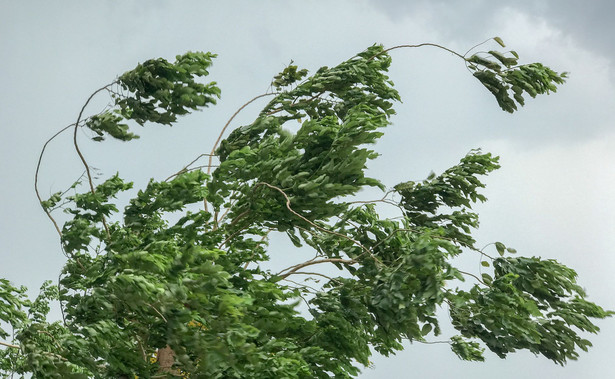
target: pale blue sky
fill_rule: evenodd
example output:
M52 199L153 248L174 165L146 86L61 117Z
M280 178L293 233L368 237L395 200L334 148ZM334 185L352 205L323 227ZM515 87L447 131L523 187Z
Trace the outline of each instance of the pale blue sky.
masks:
M383 156L370 164L371 174L390 186L402 181L421 178L455 164L470 149L480 147L501 156L502 168L488 179L485 193L490 201L480 207L482 226L476 235L479 242L502 241L526 255L557 259L576 269L592 300L615 310L613 270L615 266L615 128L614 22L615 6L610 1L536 1L496 2L483 0L465 1L194 1L0 1L0 178L0 276L35 289L46 279L56 279L64 261L54 229L38 206L33 189L34 170L42 144L59 129L73 122L90 93L146 59L157 57L171 58L190 49L218 53L210 75L223 89L219 105L183 119L175 128L140 129L141 139L132 143L88 143L83 136L83 149L91 164L107 175L117 172L140 186L151 177L164 178L200 153L207 152L226 119L247 100L266 91L271 80L290 60L313 71L323 65L331 66L377 42L389 46L408 43L437 42L462 52L487 38L498 35L527 62L540 61L559 71L571 71L570 81L556 94L529 101L527 106L512 116L499 110L493 98L452 55L432 49L394 51L391 75L405 103L397 105L398 115L376 148ZM615 321L607 320L600 335L591 337L595 347L564 368L527 353L514 354L504 361L487 352L487 363L461 363L445 345L414 345L392 358L374 357L374 368L365 370L361 378L492 378L590 378L615 376L611 360L615 353ZM63 189L82 173L68 134L51 144L42 169L40 188L45 196ZM235 125L250 120L258 110L258 103L246 109ZM87 109L92 115L107 103L103 99ZM470 259L462 263L475 270L479 260Z

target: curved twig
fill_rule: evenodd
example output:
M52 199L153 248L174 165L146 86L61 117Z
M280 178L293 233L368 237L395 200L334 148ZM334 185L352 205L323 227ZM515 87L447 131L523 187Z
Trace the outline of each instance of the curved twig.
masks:
M266 96L274 95L277 93L267 93L256 96L241 106L228 120L224 126L219 134L217 139L215 142L209 155L207 174L210 174L212 165L213 157L218 146L226 130L232 121L243 109L256 100ZM207 200L203 198L204 208L207 211Z
M12 348L16 348L19 349L20 347L20 346L7 343L0 341L0 345Z
M244 104L239 108L237 110L228 120L222 129L215 142L209 155L209 161L208 163L209 167L207 173L210 174L211 170L210 170L213 158L213 157L218 146L226 130L232 121L243 109L256 100L266 96L274 95L276 93L267 93L256 96Z
M367 253L378 263L383 264L380 260L372 254L372 252L359 242L356 240L341 233L329 230L322 227L314 223L292 209L290 205L291 202L290 199L283 190L277 187L265 182L260 182L256 184L254 188L263 185L275 190L279 192L283 195L286 200L285 204L287 209L293 214L309 224L315 228L326 233L332 234L343 238L351 242L362 249L364 252L363 254Z
M211 154L207 154L203 153L182 168L182 169L166 178L164 181L167 182L171 179L186 172L191 170L196 169L196 168L191 168L189 167L201 158L205 156L209 156ZM197 168L202 168L206 167L208 166L198 166Z
M100 92L104 90L108 90L108 86L109 87L116 83L114 82L100 88L92 93L80 110L76 123L74 125L73 141L75 149L77 153L85 168L90 188L92 194L95 194L95 190L90 169L90 168L78 145L77 138L77 133L79 125L81 121L82 116L85 109L94 96ZM103 214L102 218L102 222L106 232L108 238L110 238L110 232L107 224L106 219Z
M468 50L463 56L465 58L471 51L480 46L486 43L495 38L496 37L491 37L480 43L475 45Z
M487 284L481 279L477 276L471 273L470 273L463 271L457 269L457 271L461 273L462 274L470 276L474 278L479 282L484 285L487 286Z
M76 123L72 124L74 125L73 142L77 153L85 168L89 183L92 194L96 192L94 187L91 173L90 168L78 145L77 138L77 133L79 125L81 121L82 116L85 109L94 96L100 92L104 90L108 90L108 87L115 83L112 83L100 88L91 94L82 107L78 116Z
M40 195L38 187L38 178L43 156L47 146L50 142L63 132L74 126L74 124L70 124L54 134L53 136L46 141L41 150L37 164L35 172L34 185L35 193L43 210L53 224L61 239L62 235L61 230L49 210L42 206L43 200Z
M385 49L378 53L367 59L368 62L372 60L376 57L380 55L388 52L395 49L404 48L416 48L426 46L430 46L439 48L449 52L459 57L460 58L465 60L465 55L462 55L450 49L438 44L432 43L423 43L419 44L412 45L408 44L400 45Z
M339 263L351 265L357 263L357 261L353 259L333 258L325 258L327 259L313 260L307 261L297 265L293 266L290 268L285 269L276 275L283 279L291 275L296 273L300 269L311 265L323 263ZM286 273L282 273L285 271L291 269Z

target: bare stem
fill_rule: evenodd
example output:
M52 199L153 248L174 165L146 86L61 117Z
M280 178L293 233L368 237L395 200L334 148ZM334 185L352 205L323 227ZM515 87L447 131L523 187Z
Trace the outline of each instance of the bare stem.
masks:
M201 158L205 156L209 156L209 154L200 154L200 155L182 168L182 169L166 178L164 181L167 182L171 179L188 171L200 168L208 167L206 166L200 166L193 168L189 167Z
M341 233L340 233L326 229L312 222L303 216L292 209L290 205L290 199L283 190L277 187L265 182L260 182L256 184L255 188L262 185L266 186L277 191L283 195L286 200L285 204L287 209L293 214L309 224L315 228L326 233L335 235L345 239L349 241L361 248L364 252L368 254L376 261L381 264L383 263L376 257L372 253L372 252L359 242L356 240Z
M328 276L321 273L315 272L295 271L294 272L288 273L285 277L292 275L314 275L322 277L327 279L331 281L335 281L337 280L333 278Z
M325 263L341 263L350 265L358 263L355 259L332 258L325 258L327 259L312 260L293 266L284 270L276 275L284 279L289 276L293 274L297 273L297 271L304 267L316 264ZM290 271L283 273L285 271L290 269Z
M466 271L457 270L462 274L467 275L472 277L476 279L477 281L486 286L486 283L485 283L477 276L471 273L465 272Z
M43 156L46 148L49 143L59 135L73 126L75 124L70 124L59 131L46 141L41 150L37 164L36 168L35 175L34 187L36 195L43 210L53 224L61 239L62 233L57 223L51 214L51 212L43 206L42 207L43 200L40 195L38 187L38 178Z
M380 55L395 49L404 48L415 48L427 46L437 47L438 48L449 52L455 55L460 58L465 60L465 56L458 53L450 49L440 45L432 43L423 43L419 44L411 45L409 44L399 45L389 48L386 49L376 54L368 59L367 61L371 61L372 60L376 57Z
M106 90L115 83L112 83L100 88L93 93L89 97L81 109L76 122L74 125L73 141L75 149L77 153L85 168L90 188L92 194L95 194L95 190L90 169L90 168L78 145L77 138L77 134L78 128L82 118L83 113L85 109L94 96L100 92ZM108 238L110 238L110 234L109 229L104 216L102 216L102 222L106 232Z
M19 349L20 347L21 346L11 344L4 342L0 341L0 345L7 346L5 347L15 348Z
M266 96L274 95L276 93L267 93L256 96L244 104L231 116L222 129L218 137L213 146L209 156L207 174L211 174L211 170L213 157L218 146L226 130L232 121L243 109L256 100ZM204 199L204 209L207 210L207 201L208 200Z

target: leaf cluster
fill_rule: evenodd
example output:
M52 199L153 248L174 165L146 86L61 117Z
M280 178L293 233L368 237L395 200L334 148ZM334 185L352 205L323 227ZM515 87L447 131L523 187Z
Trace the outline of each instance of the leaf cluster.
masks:
M563 84L568 76L566 72L558 73L539 63L535 63L520 65L518 63L519 55L514 50L506 53L491 50L487 52L474 54L466 59L467 67L473 72L473 76L481 82L495 97L500 107L511 114L518 109L517 105L525 105L524 93L533 98L540 94L547 94L557 91L557 85ZM494 38L502 47L506 47L500 38Z

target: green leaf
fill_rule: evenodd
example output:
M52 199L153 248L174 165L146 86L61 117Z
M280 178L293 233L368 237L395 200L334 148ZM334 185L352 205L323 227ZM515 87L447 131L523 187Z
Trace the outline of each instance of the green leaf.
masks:
M502 243L500 242L495 242L495 245L496 249L500 256L503 256L506 250L506 246Z
M506 47L504 43L501 38L496 36L496 37L492 38L502 47Z

